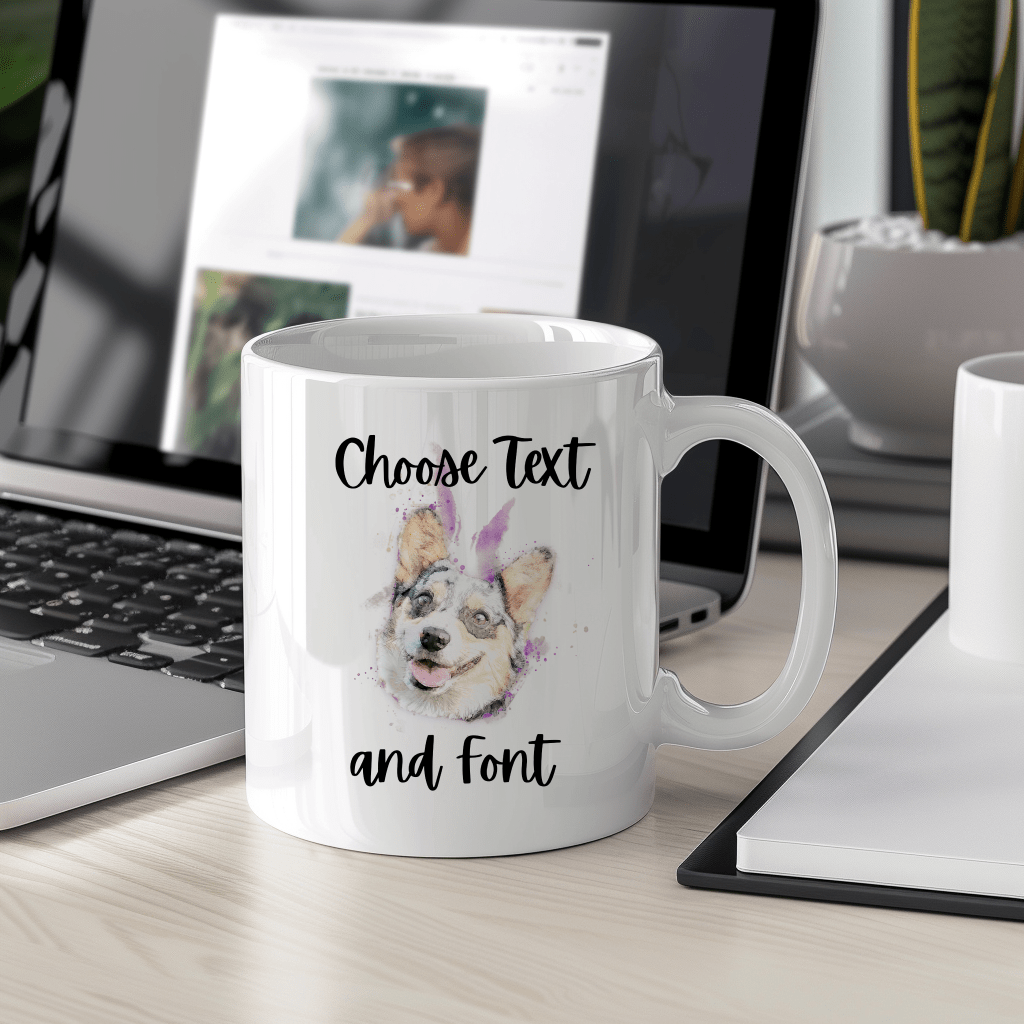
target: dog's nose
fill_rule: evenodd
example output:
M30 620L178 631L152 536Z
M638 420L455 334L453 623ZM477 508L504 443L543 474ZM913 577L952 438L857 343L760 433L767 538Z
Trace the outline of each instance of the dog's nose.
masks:
M429 651L434 652L438 651L445 647L450 641L450 635L443 629L432 627L426 627L421 633L420 641L422 647Z

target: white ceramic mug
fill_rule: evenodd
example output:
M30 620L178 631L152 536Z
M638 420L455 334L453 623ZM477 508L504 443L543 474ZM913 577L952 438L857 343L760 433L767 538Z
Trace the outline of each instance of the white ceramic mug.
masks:
M958 369L954 408L949 581L950 640L957 648L984 658L1024 664L1024 353L1013 352L968 360Z
M663 390L661 350L651 339L627 330L574 320L491 314L353 319L290 328L255 339L243 350L242 419L245 586L247 795L253 811L272 825L308 840L358 850L429 857L517 854L586 842L624 829L648 812L654 797L655 749L662 742L725 750L755 744L776 734L796 717L816 687L830 647L836 599L836 548L831 510L819 472L799 438L772 413L750 402L721 397L673 398ZM803 587L793 648L779 679L758 698L728 708L698 700L658 664L659 480L695 443L721 438L739 441L770 461L787 485L797 510L803 549Z

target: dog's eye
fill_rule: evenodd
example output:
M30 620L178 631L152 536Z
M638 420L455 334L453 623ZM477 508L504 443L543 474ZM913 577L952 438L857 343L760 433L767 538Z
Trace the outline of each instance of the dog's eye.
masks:
M473 617L475 622L479 624L486 624L489 620L487 614L479 610Z
M413 611L418 615L422 615L430 606L432 602L432 596L425 593L419 595L413 599L412 603Z

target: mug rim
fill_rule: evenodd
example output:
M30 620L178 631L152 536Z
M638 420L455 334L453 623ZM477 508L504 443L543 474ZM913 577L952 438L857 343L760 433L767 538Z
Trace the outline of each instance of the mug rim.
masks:
M246 343L241 352L242 359L258 359L276 367L285 368L326 379L351 383L386 384L391 387L408 386L446 389L514 386L526 383L569 382L616 376L636 369L646 363L660 366L663 355L660 345L648 336L624 327L568 317L512 313L468 313L464 314L411 314L395 316L357 318L351 317L283 327L257 336ZM619 347L636 348L637 355L627 361L604 367L529 374L466 376L428 376L381 373L377 368L372 372L315 367L271 358L258 350L261 344L274 335L342 324L349 325L356 321L378 321L423 320L434 317L448 322L453 318L477 319L487 317L511 318L549 326L574 325L592 325L604 332L610 331L624 338L625 344ZM627 339L644 339L646 347L639 346ZM595 343L611 343L595 337ZM543 344L543 342L525 342L522 344Z
M962 363L957 371L975 378L1005 387L1024 389L1024 351L1009 351L1000 353L993 353L973 358ZM1008 364L1014 368L1016 379L1008 377L1005 372L998 374L994 368ZM990 366L994 372L985 372Z

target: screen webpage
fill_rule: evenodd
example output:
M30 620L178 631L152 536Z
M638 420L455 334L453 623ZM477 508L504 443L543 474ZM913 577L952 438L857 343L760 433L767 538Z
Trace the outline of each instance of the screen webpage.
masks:
M665 354L665 386L676 395L723 393L730 370L743 267L745 253L763 242L746 237L775 15L772 9L584 0L223 0L93 0L60 192L55 237L27 384L12 371L13 408L25 411L5 449L25 457L92 470L93 439L142 447L165 466L186 466L197 454L238 462L238 353L248 337L301 320L380 313L496 309L571 315L630 327L656 339ZM709 524L717 469L715 443L691 451L663 485L662 521L699 530ZM428 215L447 199L447 218Z
M238 353L248 338L275 328L334 317L502 310L577 315L609 42L608 33L222 15L216 18L174 337L161 446L165 451L237 461L239 456Z

